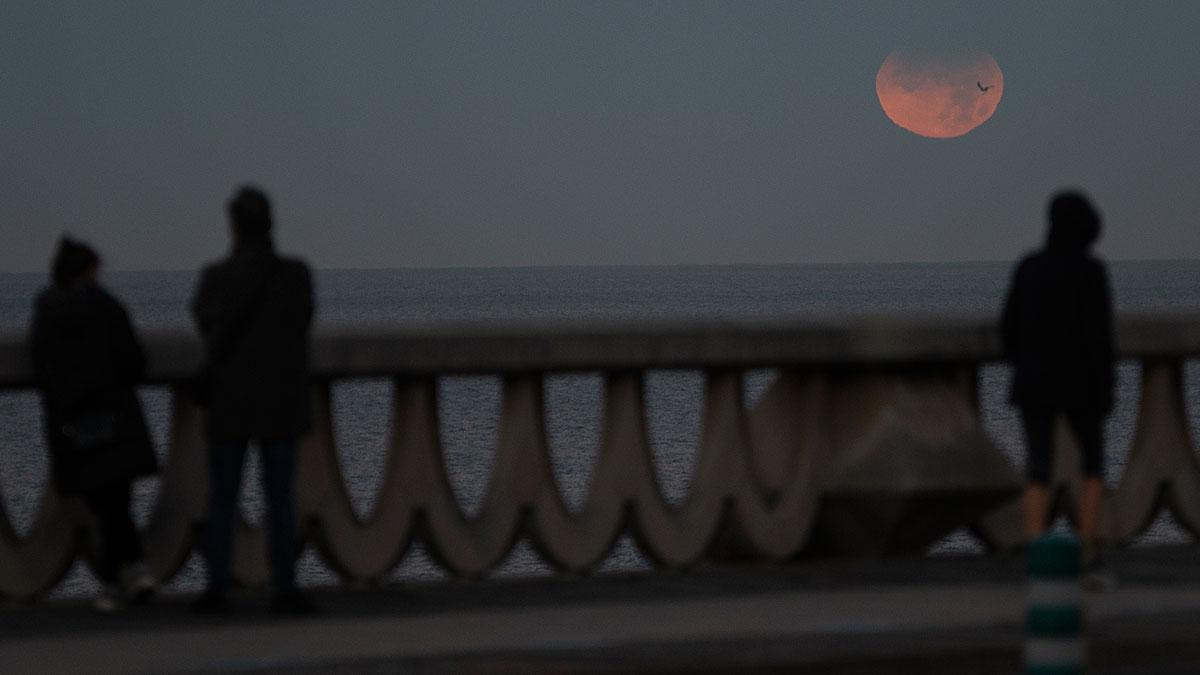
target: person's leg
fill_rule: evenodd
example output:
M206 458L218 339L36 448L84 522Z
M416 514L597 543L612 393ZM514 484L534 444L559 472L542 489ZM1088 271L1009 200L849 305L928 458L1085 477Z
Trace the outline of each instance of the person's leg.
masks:
M1103 415L1089 411L1068 411L1068 419L1079 443L1082 457L1084 478L1078 498L1077 511L1078 526L1085 562L1089 562L1096 558L1099 552L1099 529L1104 495L1103 472Z
M293 490L296 444L294 440L264 442L260 443L260 455L262 471L262 482L268 509L269 555L273 579L278 593L289 593L295 590L295 559L297 548Z
M1022 498L1023 504L1023 516L1025 537L1027 541L1031 541L1042 535L1046 531L1050 497L1048 487L1045 483L1029 482L1026 487Z
M122 480L112 486L111 493L111 513L110 534L112 542L113 559L117 566L118 571L141 560L142 550L138 532L130 511L131 501L131 485L129 480Z
M1023 498L1024 531L1027 541L1031 541L1044 533L1046 529L1051 496L1049 490L1051 467L1055 413L1052 409L1021 409L1027 445L1027 460L1026 471L1028 483Z
M123 518L128 520L128 484L114 483L89 491L83 495L83 500L94 517L97 525L97 556L96 575L102 583L112 586L117 584L120 567L125 560L128 536L124 529ZM125 495L122 501L122 487Z
M112 543L112 549L120 591L127 601L139 604L148 600L155 592L157 581L146 566L143 560L144 553L139 534L131 513L131 481L123 480L112 487L111 524L110 536Z
M129 481L124 480L111 483L83 495L83 500L97 521L97 555L96 574L102 585L101 591L94 601L94 608L105 613L119 610L131 599L135 602L142 602L149 593L141 594L131 598L124 598L124 572L140 559L141 551L136 528L129 513L130 495Z
M222 595L229 587L231 554L234 519L237 513L237 501L247 442L212 444L209 450L210 478L208 519L205 528L205 552L208 564L208 592Z
M1078 502L1078 516L1079 532L1083 549L1084 560L1089 561L1096 557L1099 551L1099 524L1103 506L1104 486L1102 478L1091 476L1086 476L1082 484Z

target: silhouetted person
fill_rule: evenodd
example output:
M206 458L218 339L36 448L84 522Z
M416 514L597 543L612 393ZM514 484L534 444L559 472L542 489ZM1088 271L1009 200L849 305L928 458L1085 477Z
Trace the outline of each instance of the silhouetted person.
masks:
M1050 227L1045 247L1022 260L1016 271L1002 316L1005 354L1014 366L1012 401L1021 409L1028 446L1027 474L1029 483L1024 498L1026 535L1031 539L1041 535L1047 527L1055 418L1064 415L1081 446L1084 478L1077 511L1077 523L1087 565L1099 567L1097 534L1103 497L1103 423L1113 403L1113 339L1111 298L1105 265L1089 252L1101 229L1100 216L1086 197L1073 191L1055 194L1049 206Z
M249 442L257 442L268 512L269 562L276 591L273 607L282 612L307 612L316 609L296 588L294 571L297 546L293 485L298 441L310 430L308 364L309 330L314 308L309 270L303 262L277 256L271 240L272 219L269 198L258 188L242 187L227 205L232 241L231 255L204 270L191 308L204 343L208 367L206 399L208 407L207 429L210 445L210 495L205 547L208 564L208 589L195 605L199 611L227 611L232 531L243 464Z
M50 454L53 483L59 494L79 497L96 520L98 540L95 570L103 586L94 606L101 611L115 611L128 601L142 601L153 591L155 582L142 563L142 548L130 511L131 480L156 472L156 457L134 387L144 377L145 357L128 315L122 304L98 283L100 259L90 247L63 236L52 264L52 284L37 297L32 323L31 338L34 375L42 394L44 427Z

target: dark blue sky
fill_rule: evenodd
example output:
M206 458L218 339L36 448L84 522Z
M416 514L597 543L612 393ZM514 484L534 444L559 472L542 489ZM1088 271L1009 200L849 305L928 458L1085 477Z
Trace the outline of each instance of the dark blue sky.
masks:
M280 246L324 267L823 262L1009 259L1041 240L1045 198L1057 186L1078 184L1094 194L1108 220L1102 252L1110 258L1200 258L1200 124L1195 93L1200 64L1200 3L755 3L548 2L544 3L239 2L29 3L4 0L0 16L0 271L41 270L63 229L90 239L116 269L182 269L222 254L226 246L222 204L236 183L252 179L276 197ZM899 48L970 47L989 51L1005 73L1005 95L993 119L965 137L943 141L917 137L893 125L877 106L873 76L887 54Z

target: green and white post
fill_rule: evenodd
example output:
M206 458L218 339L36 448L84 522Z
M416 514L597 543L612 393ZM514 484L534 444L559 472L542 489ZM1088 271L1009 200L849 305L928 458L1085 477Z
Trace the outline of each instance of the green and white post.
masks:
M1081 573L1082 569L1080 542L1075 536L1055 534L1043 536L1032 542L1028 550L1027 565L1028 583L1025 654L1026 675L1075 675L1083 672L1085 644L1082 634L1083 621Z

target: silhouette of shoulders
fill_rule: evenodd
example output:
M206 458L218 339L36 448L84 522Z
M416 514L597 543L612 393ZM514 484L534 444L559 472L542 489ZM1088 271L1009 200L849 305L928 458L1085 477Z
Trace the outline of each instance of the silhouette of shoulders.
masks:
M297 438L311 427L308 397L308 343L314 303L309 265L298 259L278 256L268 245L235 249L231 255L204 268L192 305L193 316L203 337L212 374L212 388L208 419L210 438L225 441L248 438Z
M277 255L274 251L237 251L226 257L209 263L202 270L202 278L210 277L216 280L240 281L241 277L259 274L269 274L283 279L294 280L310 277L310 269L306 262L298 258Z
M193 308L203 333L214 323L221 323L225 317L242 315L253 305L261 306L264 311L276 315L291 309L302 315L305 322L312 311L312 294L311 275L308 265L300 259L279 256L269 249L237 251L224 259L211 263L203 269L196 295L193 301Z
M1071 405L1108 410L1112 400L1112 322L1111 295L1106 267L1100 259L1082 250L1064 251L1048 247L1028 254L1018 264L1003 312L1002 333L1005 354L1016 367L1013 386L1013 402L1036 407Z

